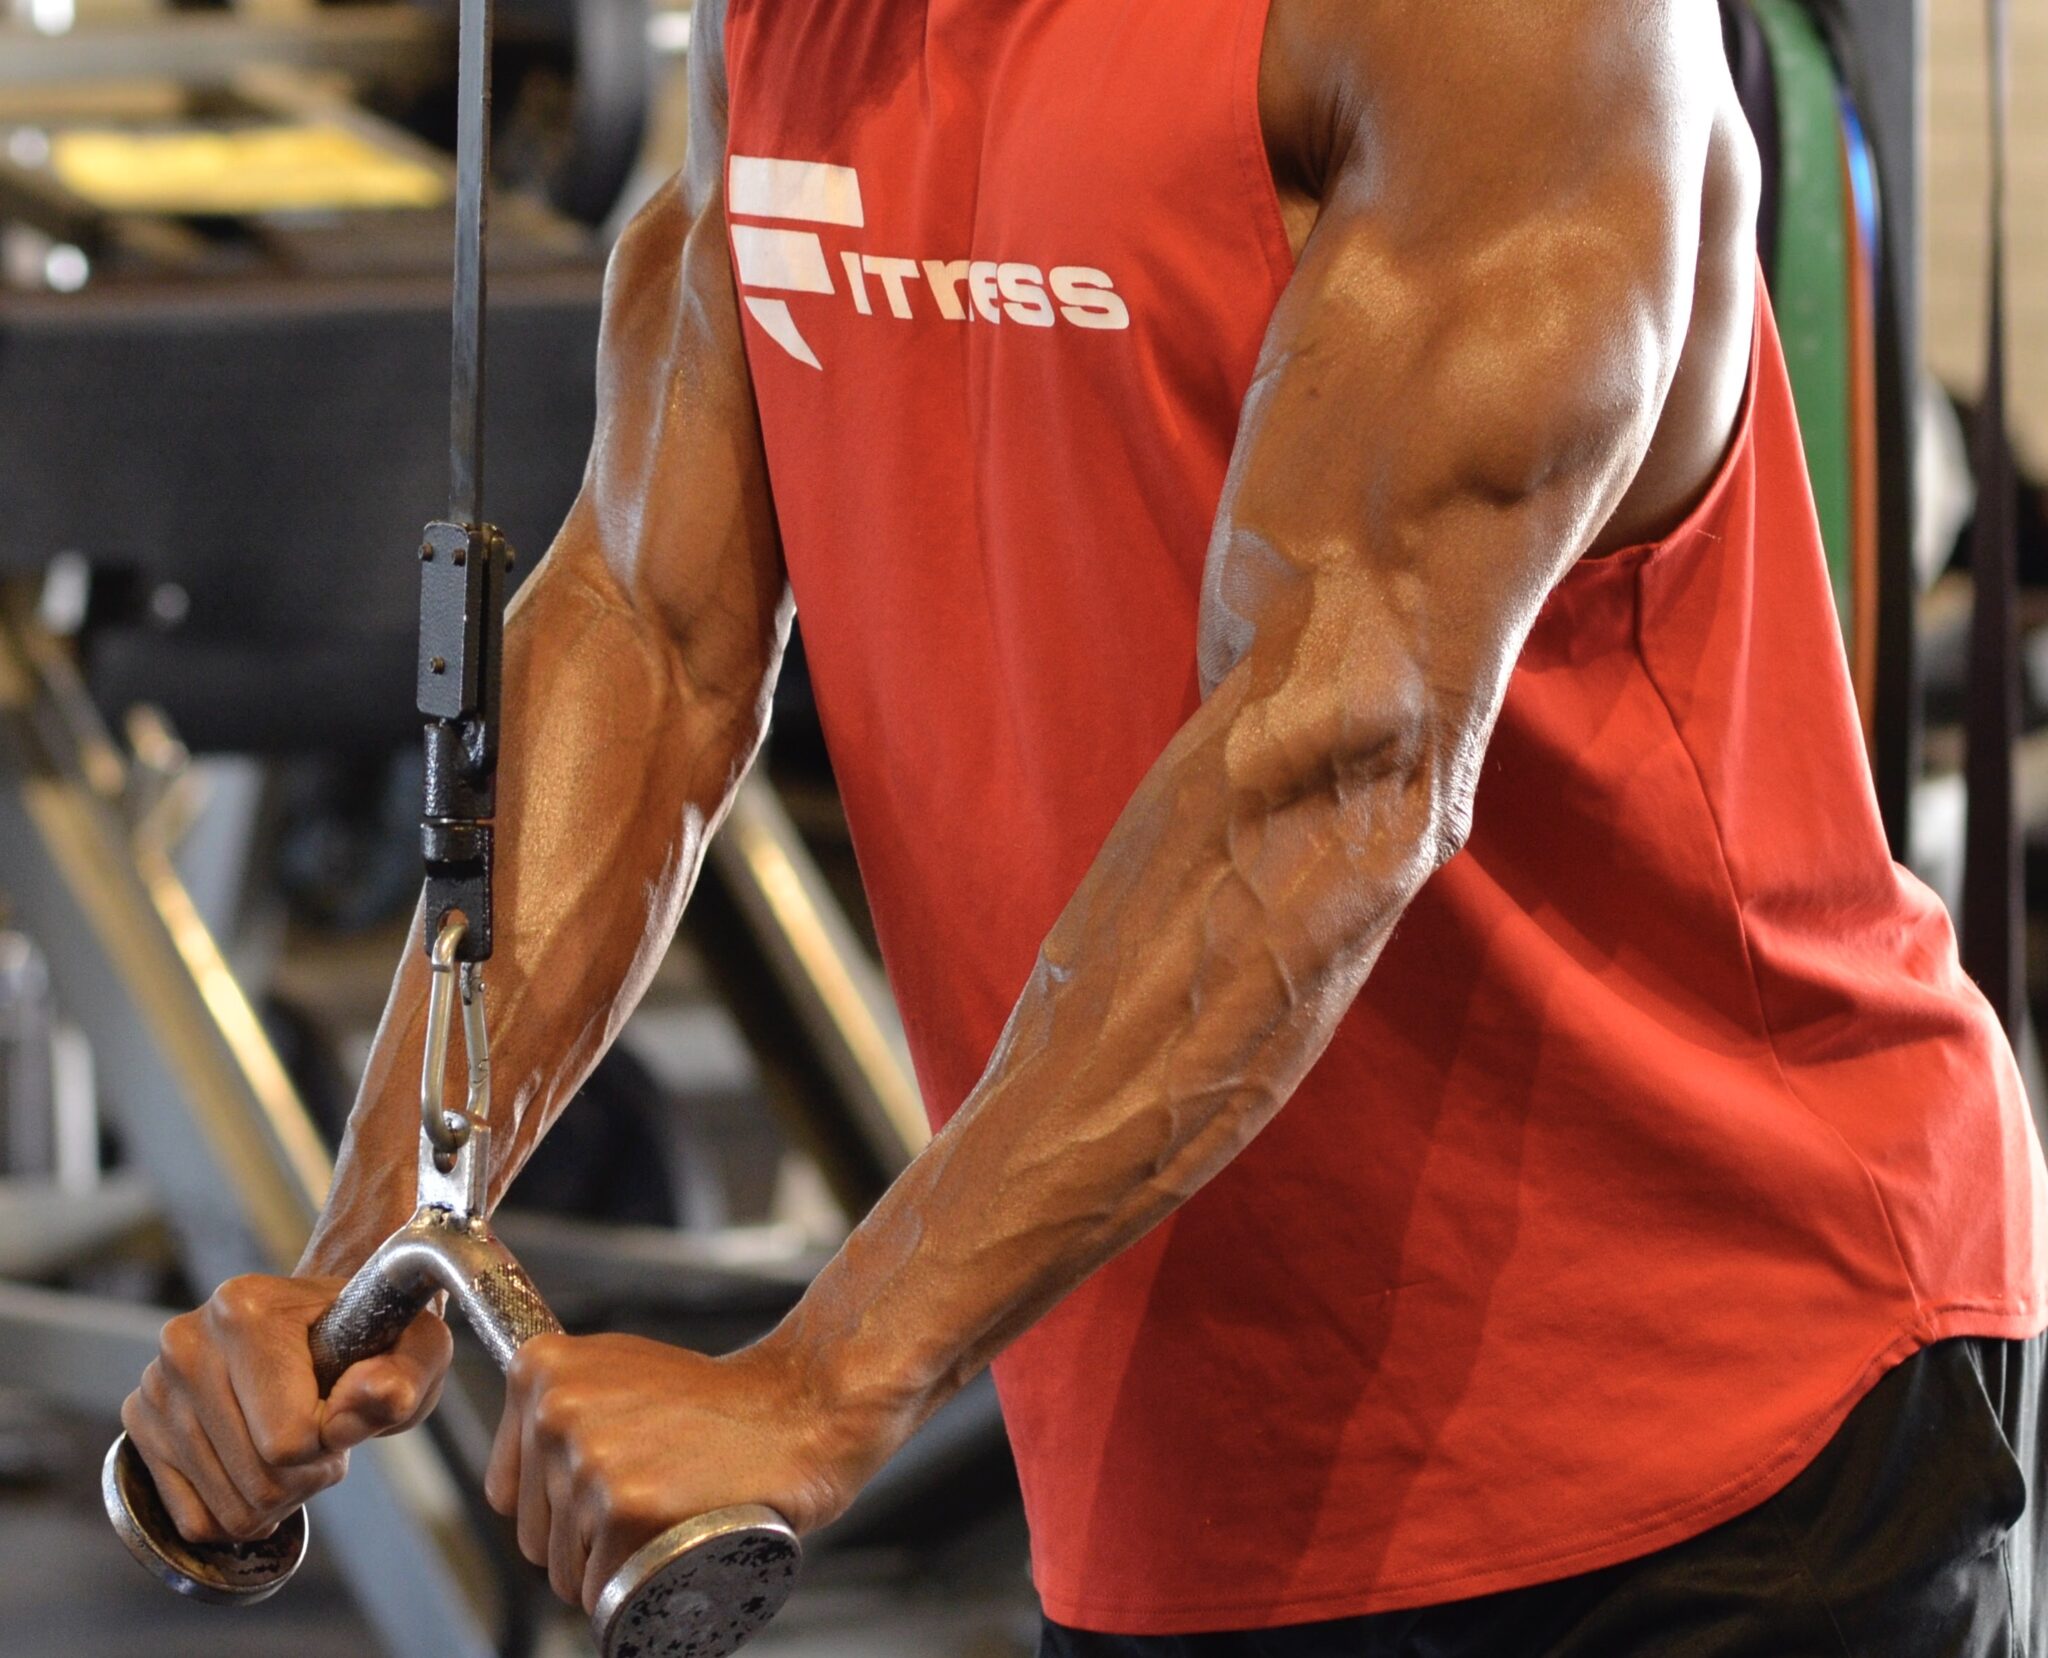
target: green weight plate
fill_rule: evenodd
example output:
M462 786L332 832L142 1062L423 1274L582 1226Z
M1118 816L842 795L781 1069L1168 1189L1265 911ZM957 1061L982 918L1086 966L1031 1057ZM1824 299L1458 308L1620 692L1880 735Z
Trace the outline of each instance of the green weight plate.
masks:
M1800 0L1754 0L1771 54L1777 87L1781 151L1777 267L1772 279L1772 299L1783 340L1837 607L1846 638L1853 617L1852 438L1849 386L1851 317L1841 119L1834 59L1812 16Z

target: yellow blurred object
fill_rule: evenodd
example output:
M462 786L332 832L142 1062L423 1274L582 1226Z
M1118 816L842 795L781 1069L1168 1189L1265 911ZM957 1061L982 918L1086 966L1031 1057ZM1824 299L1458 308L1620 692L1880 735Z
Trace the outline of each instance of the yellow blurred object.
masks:
M67 190L104 211L197 215L238 215L271 212L432 207L448 199L448 183L433 168L334 125L279 124L199 131L72 129L53 134L50 167Z

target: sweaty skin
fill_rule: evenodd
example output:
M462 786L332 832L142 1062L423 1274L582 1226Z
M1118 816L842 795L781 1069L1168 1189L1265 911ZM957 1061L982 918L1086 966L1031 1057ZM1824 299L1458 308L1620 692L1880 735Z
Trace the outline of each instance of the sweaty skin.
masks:
M920 1421L1061 1297L1199 1189L1281 1109L1353 1000L1404 906L1465 839L1480 762L1520 646L1551 588L1573 564L1662 534L1696 500L1724 452L1743 392L1753 311L1755 156L1728 80L1711 0L1274 0L1262 69L1261 117L1300 264L1270 324L1209 549L1199 645L1205 699L1144 779L1050 936L978 1087L767 1339L719 1360L625 1336L551 1337L529 1344L514 1365L487 1488L563 1596L590 1606L608 1573L655 1530L708 1507L765 1500L807 1529L832 1518ZM630 1011L669 936L709 834L757 745L789 614L725 247L723 0L698 0L690 164L621 240L607 292L600 427L583 495L513 618L501 808L503 935L491 973L499 1074L521 1080L500 1113L500 1191ZM189 1536L253 1535L340 1471L336 1450L425 1410L446 1352L427 1318L411 1351L355 1367L322 1412L303 1345L328 1285L245 1278L166 1330L164 1352L123 1415ZM415 945L398 979L307 1273L348 1270L408 1211L423 982Z

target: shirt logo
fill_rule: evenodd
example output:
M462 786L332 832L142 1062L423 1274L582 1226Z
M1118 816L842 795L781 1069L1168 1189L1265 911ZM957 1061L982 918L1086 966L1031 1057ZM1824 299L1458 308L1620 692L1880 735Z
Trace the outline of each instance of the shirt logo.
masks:
M727 205L734 257L746 312L785 353L815 370L823 367L799 328L789 300L774 295L839 296L821 232L739 222L744 219L791 222L854 230L865 228L865 213L858 173L849 167L777 158L734 155L729 159ZM1048 269L1026 262L880 256L845 247L835 259L846 284L846 299L860 316L911 320L923 315L948 323L982 322L1048 329L1060 325L1107 332L1130 328L1130 311L1107 273L1091 266L1061 265Z

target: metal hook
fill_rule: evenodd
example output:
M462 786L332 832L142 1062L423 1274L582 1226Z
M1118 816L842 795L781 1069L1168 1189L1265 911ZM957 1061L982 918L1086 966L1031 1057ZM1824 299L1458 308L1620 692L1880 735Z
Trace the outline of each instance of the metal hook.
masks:
M459 980L468 1080L464 1114L471 1124L488 1127L491 1093L491 1064L485 1013L482 967L479 963L465 962L461 967Z
M445 1103L445 1075L456 994L456 952L469 927L460 911L451 911L444 919L430 955L430 989L421 1088L421 1128L444 1172L468 1140L473 1127L489 1123L490 1067L481 975L474 963L461 964L460 987L468 1078L467 1095L463 1111L448 1110Z

